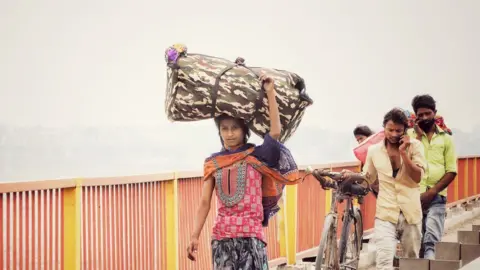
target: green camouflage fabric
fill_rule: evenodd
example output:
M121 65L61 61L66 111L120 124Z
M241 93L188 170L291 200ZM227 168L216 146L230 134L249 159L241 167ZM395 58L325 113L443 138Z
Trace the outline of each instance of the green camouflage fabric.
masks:
M258 79L260 74L264 73L274 79L277 93L277 101L279 105L280 118L282 126L282 133L279 140L285 142L294 134L300 123L307 107L313 103L306 93L304 80L295 73L274 69L244 66L241 62L237 64L224 59L206 55L185 53L179 56L174 63L167 63L167 85L165 101L165 110L169 121L197 121L211 118L224 114L247 120L250 130L263 138L269 131L270 122L268 108L268 101ZM219 78L217 87L217 78Z

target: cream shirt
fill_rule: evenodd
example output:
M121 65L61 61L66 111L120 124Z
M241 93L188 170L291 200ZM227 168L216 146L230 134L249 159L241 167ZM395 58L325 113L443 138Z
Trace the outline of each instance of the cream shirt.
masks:
M396 224L397 224L400 212L402 212L408 224L419 224L422 220L422 212L420 198L420 185L413 180L407 173L403 159L401 161L401 165L396 177L393 177L393 170L384 141L378 143L369 147L365 164L363 168L363 172L368 173L368 181L370 185L379 179L379 194L377 199L376 214L376 218ZM424 153L424 148L420 141L411 138L411 143L407 151L412 162L422 168L422 178L427 165Z

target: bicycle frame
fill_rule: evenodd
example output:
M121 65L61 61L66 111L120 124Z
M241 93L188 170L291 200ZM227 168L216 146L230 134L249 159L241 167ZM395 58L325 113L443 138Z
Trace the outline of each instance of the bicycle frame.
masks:
M327 172L323 171L317 172L308 169L320 183L324 190L331 190L332 194L330 201L330 209L325 218L322 234L315 262L315 269L320 270L325 266L332 270L345 269L356 269L358 266L359 256L361 248L361 240L363 233L363 225L361 212L359 208L354 206L353 199L358 198L359 205L363 202L363 198L370 190L369 184L365 190L361 187L357 186L357 182L350 181L359 181L354 177L359 177L362 181L365 179L363 175L351 175L349 181L344 184L342 174L334 172ZM345 207L342 217L343 222L340 239L337 238L338 224L338 204L345 202ZM348 249L352 251L353 255L351 259L347 258ZM349 243L353 244L353 249L349 249ZM351 233L353 233L353 242L350 241ZM345 186L345 184L352 185L351 187ZM331 178L330 180L323 177Z
M326 215L329 216L330 215L333 219L333 227L334 233L333 235L335 243L335 247L336 253L339 251L339 240L337 239L338 221L339 212L338 211L338 207L339 203L345 202L345 208L343 212L342 220L344 220L345 215L349 215L351 219L355 219L355 214L353 201L355 197L359 199L364 196L358 196L348 195L341 192L336 189L331 189L332 193L331 200L331 205L329 213ZM335 264L334 269L342 269L349 268L348 264L359 258L348 261L341 261L342 254L336 254L334 256L335 260ZM343 266L343 268L340 267Z
M338 205L339 203L343 203L343 201L346 201L345 209L344 210L344 215L346 210L347 211L349 212L353 210L353 199L356 197L349 195L347 195L337 191L336 189L331 189L332 193L330 205L331 205L330 210L328 214L333 214L336 219L338 216ZM360 198L360 196L357 197Z

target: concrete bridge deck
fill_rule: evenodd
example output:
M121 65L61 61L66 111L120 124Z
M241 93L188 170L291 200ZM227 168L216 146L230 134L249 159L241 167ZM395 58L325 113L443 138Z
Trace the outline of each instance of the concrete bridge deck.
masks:
M447 211L447 217L445 225L445 231L441 242L452 243L459 243L459 233L468 232L474 229L478 232L478 239L473 239L479 248L478 257L472 261L468 261L468 263L463 263L460 256L458 259L459 268L452 267L448 262L446 267L442 265L443 261L432 263L427 267L424 261L416 262L409 262L401 267L395 269L404 270L452 270L458 269L465 270L476 270L480 269L480 200L476 201L459 207L453 207ZM364 244L359 265L359 270L375 270L375 245L373 240L366 244ZM317 249L316 248L298 255L297 258L298 262L296 265L288 266L284 265L280 266L275 266L271 269L279 270L284 269L292 269L315 270L315 263L302 262L303 258L317 255ZM372 239L373 235L367 238Z

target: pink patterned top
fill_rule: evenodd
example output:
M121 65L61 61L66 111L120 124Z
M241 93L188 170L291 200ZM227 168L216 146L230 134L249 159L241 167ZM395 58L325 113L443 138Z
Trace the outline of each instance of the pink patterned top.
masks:
M262 196L262 175L250 165L242 161L231 166L219 170L214 174L217 198L217 214L213 229L212 238L217 241L226 238L256 237L266 243L264 232L262 226L263 215Z

